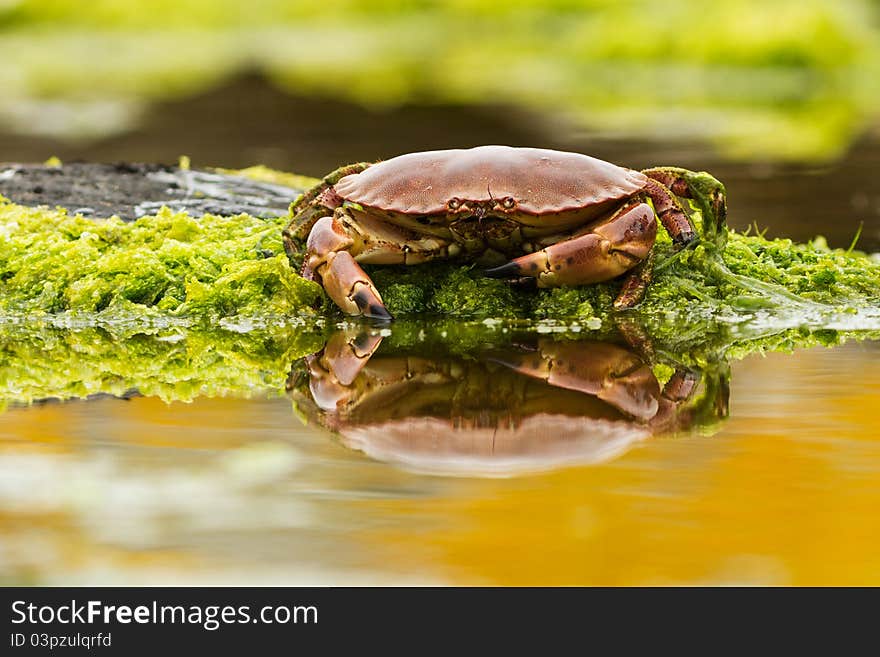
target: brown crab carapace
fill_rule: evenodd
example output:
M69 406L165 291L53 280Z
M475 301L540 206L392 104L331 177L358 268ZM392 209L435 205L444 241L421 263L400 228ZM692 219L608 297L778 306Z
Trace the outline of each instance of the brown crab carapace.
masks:
M716 235L723 225L726 211L723 185L708 174L668 167L634 171L586 155L544 149L485 146L475 148L412 153L374 164L354 164L334 171L296 202L297 213L284 233L285 248L293 262L299 258L298 243L307 242L301 274L320 283L334 302L348 314L387 319L391 317L371 279L360 264L418 264L440 259L461 258L497 265L485 271L488 276L511 279L535 279L539 287L574 286L610 280L629 272L614 306L621 310L639 303L651 276L651 256L658 218L677 246L687 246L698 237L677 196L695 199L702 209L704 234Z

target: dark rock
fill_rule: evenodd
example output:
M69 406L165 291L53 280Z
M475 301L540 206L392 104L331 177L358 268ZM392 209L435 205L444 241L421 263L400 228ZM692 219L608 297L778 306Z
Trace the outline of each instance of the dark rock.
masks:
M127 221L156 212L164 205L176 210L187 210L193 217L208 213L227 216L243 213L265 217L285 215L292 200L302 191L276 184L255 181L248 178L202 170L188 170L156 164L121 163L113 164L71 163L59 167L15 164L0 165L0 194L21 205L30 206L61 206L89 217L104 218L115 215Z

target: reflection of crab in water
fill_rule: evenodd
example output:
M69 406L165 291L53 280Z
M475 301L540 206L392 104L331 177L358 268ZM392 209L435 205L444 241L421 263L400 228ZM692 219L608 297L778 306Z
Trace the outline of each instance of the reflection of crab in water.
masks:
M305 370L291 375L288 385L297 406L307 419L339 434L345 444L379 460L397 462L418 470L450 474L501 475L546 469L570 463L604 462L625 451L631 444L659 433L671 433L716 420L726 414L727 388L724 370L703 377L692 369L677 369L662 388L646 361L629 348L609 342L537 340L537 345L488 350L468 358L454 357L431 358L422 354L376 354L383 337L363 331L337 331L322 351L305 358Z
M446 150L406 154L380 163L348 165L333 172L296 202L297 213L284 233L285 248L292 262L300 263L299 242L307 240L302 266L302 276L318 281L336 304L348 314L390 318L381 296L361 264L417 264L446 259L470 260L496 266L485 274L498 278L536 280L539 287L574 286L605 281L628 274L614 307L627 308L640 302L651 275L651 257L659 219L678 247L694 242L697 235L677 196L693 199L703 214L703 235L722 240L726 211L724 186L710 175L673 167L634 171L581 154L542 149L484 146L466 150Z

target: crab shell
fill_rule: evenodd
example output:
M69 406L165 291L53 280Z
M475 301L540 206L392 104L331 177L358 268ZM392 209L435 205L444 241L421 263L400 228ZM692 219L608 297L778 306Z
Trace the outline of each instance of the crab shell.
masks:
M696 231L675 193L688 199L704 193L690 184L692 180L704 185L701 175L675 168L655 168L639 172L578 153L496 146L406 154L377 164L363 163L345 166L329 174L296 205L301 208L283 233L285 248L293 264L300 260L296 240L307 238L301 274L320 283L334 302L347 313L383 320L391 319L379 292L361 264L418 264L446 258L469 258L486 267L485 276L512 280L535 279L538 287L575 286L607 281L630 271L613 306L617 309L631 308L641 300L651 276L650 256L660 221L676 246L683 247L697 240ZM723 187L706 173L718 208L717 217L724 217Z
M447 215L452 219L460 215L473 214L477 207L523 224L539 226L549 222L556 228L575 226L597 217L616 203L643 190L649 179L640 172L628 169L582 154L543 149L492 145L466 149L453 149L406 154L373 165L362 172L345 176L334 185L334 192L345 201L394 215L422 216Z

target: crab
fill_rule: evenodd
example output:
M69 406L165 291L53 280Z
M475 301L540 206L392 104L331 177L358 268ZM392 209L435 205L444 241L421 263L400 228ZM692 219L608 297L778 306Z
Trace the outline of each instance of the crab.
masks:
M437 345L421 344L416 352L393 344L381 352L382 334L354 325L331 334L323 349L294 364L286 386L304 420L335 432L344 444L380 460L392 461L435 472L511 474L545 469L571 463L605 462L637 441L711 424L727 415L728 388L723 368L716 371L678 367L662 386L641 349L615 342L557 340L545 338L477 348L463 357L437 350Z
M698 235L678 197L692 199L702 212L703 235L718 242L723 241L726 206L724 186L709 174L675 167L661 167L636 171L578 153L497 145L406 154L381 162L348 165L334 171L295 202L293 219L282 235L291 264L297 264L304 240L301 275L320 283L331 299L346 313L387 320L391 316L362 264L419 264L442 259L456 259L494 266L483 272L490 277L536 282L538 287L575 286L607 281L627 274L613 307L628 309L640 302L650 281L658 219L679 249L696 242Z

